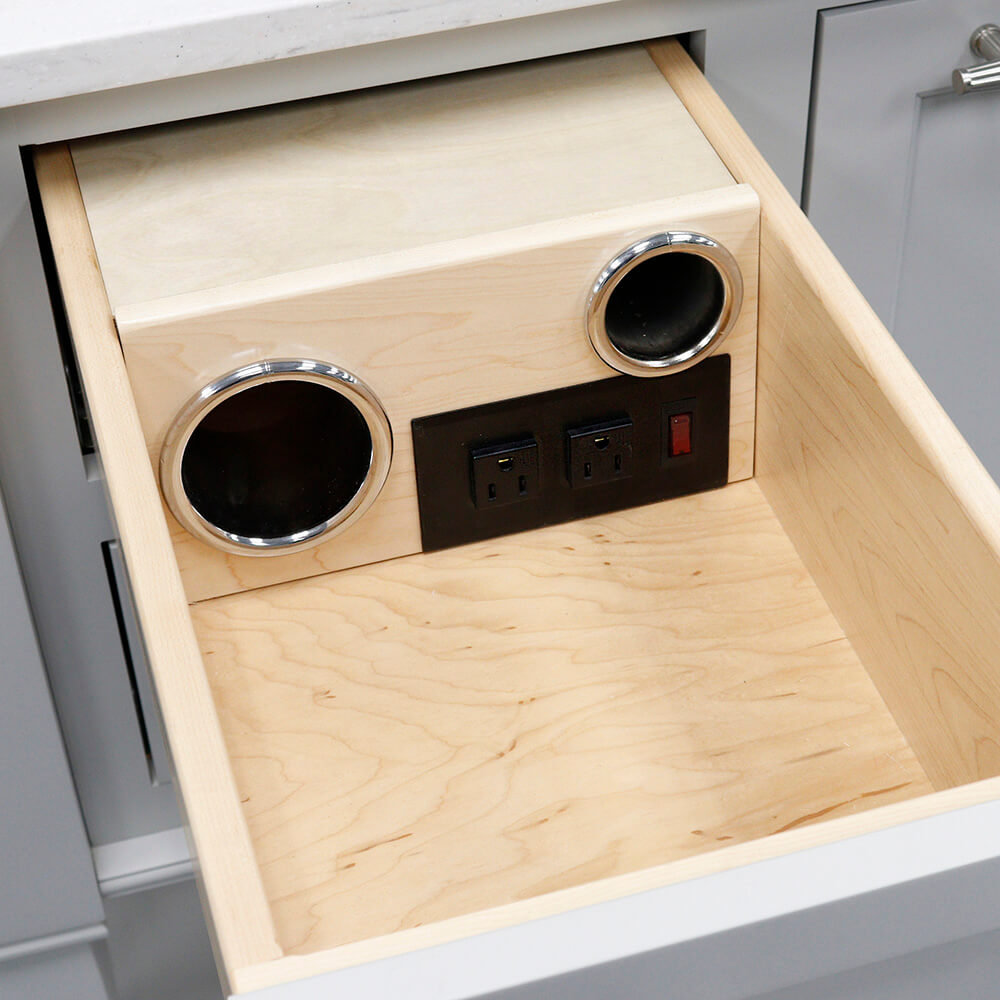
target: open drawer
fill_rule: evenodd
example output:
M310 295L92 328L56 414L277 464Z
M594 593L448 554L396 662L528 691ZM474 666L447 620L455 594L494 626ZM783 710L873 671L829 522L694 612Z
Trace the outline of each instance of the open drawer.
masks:
M536 218L513 218L492 271L472 233L447 230L421 236L419 281L394 292L422 322L405 338L419 353L383 366L409 407L390 414L396 481L387 475L380 531L356 533L346 560L335 540L273 559L254 559L193 541L164 505L154 465L171 437L165 416L184 401L170 371L201 369L188 352L194 340L235 359L242 323L287 327L290 287L317 330L332 322L331 302L315 289L322 270L305 250L292 277L235 269L236 278L204 278L220 261L176 259L181 285L163 285L170 264L141 242L115 257L101 245L115 218L114 173L96 171L94 148L40 147L34 159L48 233L164 719L222 975L233 993L248 993L548 917L567 920L580 909L1000 797L1000 494L838 264L678 44L668 39L629 52L658 68L657 83L698 127L645 176L653 186L664 176L700 201L669 208L691 228L725 231L743 271L743 295L732 316L728 460L709 490L445 549L420 553L409 421L428 413L518 395L517 385L541 392L614 374L590 354L568 361L569 377L545 354L532 377L485 365L477 395L453 373L435 398L418 395L437 373L419 366L467 333L453 313L428 321L427 287L440 296L467 258L480 269L463 275L458 295L495 295L506 315L518 315L502 284L517 253L548 254L531 303L543 310L576 258L645 224L619 190L615 204L573 206L558 256L527 233ZM385 262L360 247L339 286L355 319L376 306L357 292ZM183 189L218 149L212 124L164 183ZM142 137L117 146L136 185L148 174ZM487 126L471 138L499 173L510 167ZM287 150L249 136L265 170L281 171ZM291 145L308 153L315 135L304 127ZM281 356L302 333L278 332ZM488 184L477 189L485 217L492 211ZM598 960L582 940L576 967Z

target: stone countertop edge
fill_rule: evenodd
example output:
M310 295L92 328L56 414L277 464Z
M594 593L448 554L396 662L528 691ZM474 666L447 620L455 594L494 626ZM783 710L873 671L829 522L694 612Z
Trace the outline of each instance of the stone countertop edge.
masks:
M227 0L178 0L155 7L149 0L130 7L115 0L11 0L0 17L0 108L4 108L225 69L595 5L608 0L411 0L405 5L389 0Z

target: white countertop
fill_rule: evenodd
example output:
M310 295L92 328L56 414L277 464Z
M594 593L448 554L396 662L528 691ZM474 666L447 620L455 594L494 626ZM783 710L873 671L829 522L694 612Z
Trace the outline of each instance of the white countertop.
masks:
M0 108L244 65L592 5L608 0L316 0L139 0L130 4L115 0L0 0Z

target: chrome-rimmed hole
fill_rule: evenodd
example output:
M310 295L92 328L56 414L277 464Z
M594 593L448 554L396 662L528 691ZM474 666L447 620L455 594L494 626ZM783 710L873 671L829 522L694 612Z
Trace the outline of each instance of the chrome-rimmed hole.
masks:
M672 231L653 235L630 245L607 264L594 283L587 303L586 326L593 348L608 365L624 373L641 376L658 376L684 370L716 350L731 330L742 304L743 287L740 269L734 257L725 247L705 235L683 231Z
M281 554L322 542L358 519L374 501L387 477L392 453L392 436L387 416L373 392L356 375L323 362L301 359L276 359L254 363L231 372L204 387L180 412L167 436L160 458L160 479L165 498L176 518L193 535L217 548L245 555Z

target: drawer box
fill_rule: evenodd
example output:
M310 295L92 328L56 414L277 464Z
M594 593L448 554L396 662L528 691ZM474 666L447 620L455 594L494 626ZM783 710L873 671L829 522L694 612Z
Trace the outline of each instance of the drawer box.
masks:
M55 260L157 686L222 971L232 992L246 992L544 917L567 918L574 909L998 797L1000 681L994 663L1000 629L998 491L824 246L675 41L647 47L662 93L678 97L729 173L650 216L641 204L567 206L583 226L629 217L582 239L595 255L643 226L754 215L760 203L759 302L756 317L756 400L749 395L754 462L721 490L450 550L358 565L297 564L288 577L244 578L229 559L205 589L194 589L184 546L169 528L149 456L163 422L144 417L156 376L138 375L129 331L145 329L163 357L183 359L194 348L199 321L254 324L246 306L287 300L289 275L219 273L210 289L160 285L164 274L102 274L108 252L93 238L114 223L115 184L89 206L86 188L114 171L95 167L111 139L80 148L97 174L79 178L66 147L39 149L35 164ZM567 120L584 121L601 88L560 90ZM510 224L542 227L554 274L571 242L535 217ZM447 231L451 253L472 258L474 235ZM723 216L695 215L692 198L724 203ZM310 280L330 287L326 274L294 272L294 295ZM741 321L752 320L756 268L744 259L751 290ZM177 265L193 281L215 264ZM498 273L517 270L518 243ZM150 282L130 302L131 281ZM272 566L297 556L242 562ZM306 254L295 266L324 269Z

